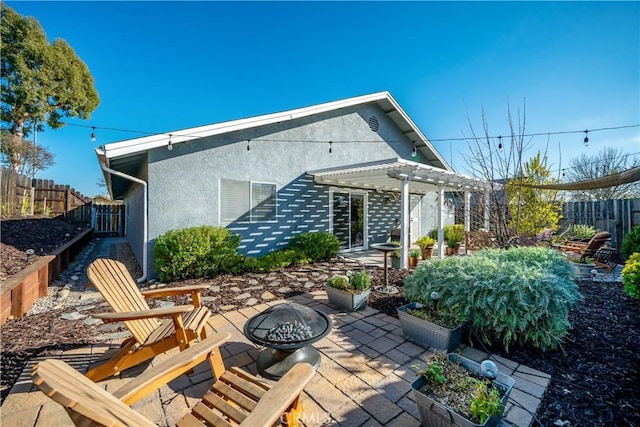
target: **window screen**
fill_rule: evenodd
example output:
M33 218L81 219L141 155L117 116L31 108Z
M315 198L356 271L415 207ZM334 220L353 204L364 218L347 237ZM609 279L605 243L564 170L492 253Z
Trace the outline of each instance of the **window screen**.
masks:
M254 222L275 220L277 208L276 191L276 185L273 184L223 179L221 181L221 193L220 222L227 224L235 221Z

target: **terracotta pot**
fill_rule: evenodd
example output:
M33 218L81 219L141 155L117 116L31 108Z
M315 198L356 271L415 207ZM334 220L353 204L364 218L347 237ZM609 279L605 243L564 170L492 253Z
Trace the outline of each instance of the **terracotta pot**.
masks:
M409 266L410 268L414 268L417 267L418 261L418 257L409 257Z
M422 259L424 260L429 259L431 258L433 249L433 246L429 246L421 250Z

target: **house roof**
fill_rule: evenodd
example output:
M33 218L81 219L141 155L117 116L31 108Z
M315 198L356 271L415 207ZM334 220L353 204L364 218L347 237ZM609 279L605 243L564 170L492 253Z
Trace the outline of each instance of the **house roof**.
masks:
M409 192L423 194L427 192L435 191L442 186L448 191L479 190L488 190L488 183L475 178L455 173L451 171L400 158L391 159L307 172L313 176L316 182L328 185L385 191L401 192L401 180L409 179Z
M101 164L129 175L136 175L145 157L144 153L149 150L160 147L166 147L171 139L172 145L178 144L198 139L280 122L284 122L344 108L371 103L376 103L410 141L415 141L416 147L422 157L430 164L448 171L452 170L445 160L438 152L427 138L393 98L389 92L386 91L280 112L246 118L186 129L174 131L111 143L95 150ZM123 196L130 184L122 178L115 177L104 171L108 189L115 199Z

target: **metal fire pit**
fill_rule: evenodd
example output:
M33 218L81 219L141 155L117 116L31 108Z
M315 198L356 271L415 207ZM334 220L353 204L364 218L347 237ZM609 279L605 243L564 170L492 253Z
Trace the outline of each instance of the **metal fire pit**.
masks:
M296 303L283 303L272 307L250 318L244 325L244 335L254 343L268 348L260 353L257 363L258 372L269 379L278 379L297 363L306 362L317 368L320 363L320 353L310 345L326 336L332 330L332 320L324 313Z

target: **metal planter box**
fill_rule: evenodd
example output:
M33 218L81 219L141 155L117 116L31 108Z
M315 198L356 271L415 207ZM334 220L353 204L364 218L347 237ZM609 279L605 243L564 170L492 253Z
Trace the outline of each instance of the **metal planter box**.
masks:
M498 425L502 418L502 414L493 416L488 419L482 424L476 424L459 414L451 410L419 391L424 381L422 376L413 381L411 385L413 396L419 411L421 422L423 426L437 427L450 427L454 426L469 427L494 427ZM496 379L492 381L494 385L504 389L504 395L501 400L503 410L506 405L511 390L515 382L514 378L498 372ZM450 360L458 362L467 369L481 375L480 364L465 357L453 354L448 355Z
M413 342L422 346L450 352L456 349L460 344L464 330L464 323L454 329L449 329L438 325L423 319L418 318L407 313L407 310L423 308L422 304L414 302L398 308L397 310L400 322L404 335Z
M346 311L356 311L365 307L366 307L370 291L369 290L359 293L351 293L345 290L337 289L327 285L324 286L328 297L329 303L339 309Z

